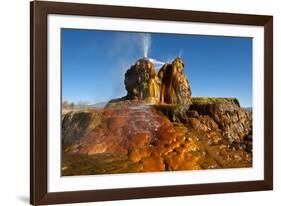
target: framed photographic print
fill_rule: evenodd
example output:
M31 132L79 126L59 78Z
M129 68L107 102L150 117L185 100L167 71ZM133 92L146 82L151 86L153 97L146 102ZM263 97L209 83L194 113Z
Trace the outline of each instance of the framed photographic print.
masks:
M36 1L31 3L31 136L31 204L35 205L175 196L249 191L272 190L273 184L273 16L175 10Z

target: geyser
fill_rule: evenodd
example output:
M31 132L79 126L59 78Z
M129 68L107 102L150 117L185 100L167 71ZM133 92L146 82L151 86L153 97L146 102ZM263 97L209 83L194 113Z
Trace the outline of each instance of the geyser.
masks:
M151 42L151 36L148 34L143 34L142 37L142 44L144 57L146 58L148 57L148 53L150 48Z

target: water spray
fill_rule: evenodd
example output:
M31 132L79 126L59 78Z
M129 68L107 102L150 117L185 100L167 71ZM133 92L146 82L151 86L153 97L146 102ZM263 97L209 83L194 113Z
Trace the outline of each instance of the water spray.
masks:
M151 38L150 34L143 34L142 37L142 41L143 47L144 57L146 58L148 57L148 53L150 48L151 42Z
M162 67L162 66L167 63L166 62L160 61L152 58L148 58L148 54L150 49L151 43L151 35L149 34L142 34L141 39L142 37L142 46L143 50L144 58L147 59L154 64L155 67L158 68Z
M167 63L154 59L150 58L148 60L154 64L156 68L157 67L160 67L164 65L165 64Z

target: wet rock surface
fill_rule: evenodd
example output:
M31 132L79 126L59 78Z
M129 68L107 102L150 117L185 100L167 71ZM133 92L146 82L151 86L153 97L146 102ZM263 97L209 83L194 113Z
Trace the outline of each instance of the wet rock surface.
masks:
M167 64L163 65L163 66L158 73L158 76L161 81L160 98L160 102L165 103L172 104L176 104L187 105L191 104L191 90L190 85L187 78L184 73L184 64L182 59L180 58L176 58L171 64Z
M172 63L167 63L163 65L160 69L158 74L151 60L147 58L142 58L144 59L140 59L126 71L125 76L124 84L127 91L127 95L119 99L112 100L111 102L116 102L124 100L138 100L145 101L149 103L159 103L176 104L191 105L191 90L189 82L184 72L184 64L182 58L175 58Z
M146 100L152 102L159 102L160 96L160 85L161 83L157 75L154 65L149 59L144 58L139 60L126 71L125 76L125 80L124 80L126 91L127 89L127 94L126 99L135 100Z
M67 113L63 115L62 120L62 144L65 146L71 145L77 141L81 141L80 140L81 137L87 134L87 132L94 128L101 123L101 118L102 116L99 110L87 110L85 111L78 111L76 112L72 111Z
M115 173L144 172L186 170L191 170L223 168L251 167L252 163L251 142L251 136L245 131L251 131L251 124L246 124L243 126L249 128L243 130L243 138L239 136L240 134L236 124L240 125L241 121L228 121L228 112L232 112L239 115L245 123L247 115L240 110L240 107L230 106L218 106L218 108L211 107L207 109L198 108L191 105L191 107L164 105L146 105L145 102L137 101L123 101L100 110L89 110L66 114L63 120L63 128L73 127L68 130L63 130L63 137L62 141L64 150L62 157L62 175L71 175L108 174ZM233 141L226 135L226 131L231 132L239 137L239 141ZM231 126L227 127L223 127L220 123L221 119ZM76 118L76 115L83 115L84 118ZM172 116L168 114L176 114Z

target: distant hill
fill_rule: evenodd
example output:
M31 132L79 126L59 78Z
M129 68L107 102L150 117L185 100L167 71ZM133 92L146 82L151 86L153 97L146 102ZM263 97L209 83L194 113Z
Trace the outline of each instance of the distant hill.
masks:
M250 112L252 112L252 107L246 107L244 108Z
M99 108L104 108L108 102L100 102L98 103L89 105L88 107Z

